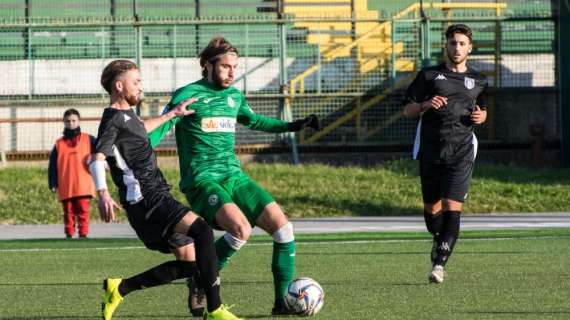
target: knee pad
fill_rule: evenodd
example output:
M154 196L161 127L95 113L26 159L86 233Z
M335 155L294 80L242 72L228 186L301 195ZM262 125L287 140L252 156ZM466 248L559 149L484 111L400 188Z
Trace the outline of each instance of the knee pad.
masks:
M247 241L246 240L242 240L238 238L235 237L229 233L225 233L223 236L224 239L229 246L233 249L237 251L246 244Z
M292 224L289 222L284 225L278 230L272 234L272 236L275 242L280 243L286 243L294 241L294 237L293 228Z

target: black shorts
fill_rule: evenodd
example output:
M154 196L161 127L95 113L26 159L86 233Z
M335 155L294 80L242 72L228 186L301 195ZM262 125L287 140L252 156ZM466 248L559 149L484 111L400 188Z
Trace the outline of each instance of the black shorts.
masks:
M167 192L159 192L150 196L145 196L139 203L124 206L127 213L128 221L140 239L148 249L168 253L173 249L192 243L193 239L185 235L173 232L173 227L191 210L173 198L171 194Z
M468 193L473 170L474 163L472 159L459 161L451 164L440 164L424 162L420 161L420 175L423 200L424 203L433 203L443 198L464 203Z

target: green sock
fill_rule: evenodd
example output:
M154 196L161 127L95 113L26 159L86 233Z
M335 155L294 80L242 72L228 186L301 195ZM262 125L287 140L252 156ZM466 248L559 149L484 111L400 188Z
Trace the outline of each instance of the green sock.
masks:
M223 236L216 240L215 245L216 253L218 257L218 270L222 270L229 262L230 258L237 252L235 249L231 248Z
M287 243L281 243L273 242L273 247L272 270L274 281L275 299L283 299L289 284L293 279L295 271L295 240Z

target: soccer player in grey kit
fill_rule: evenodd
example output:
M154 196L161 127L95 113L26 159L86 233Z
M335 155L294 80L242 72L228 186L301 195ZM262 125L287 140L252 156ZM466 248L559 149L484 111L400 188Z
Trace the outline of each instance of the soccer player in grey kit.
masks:
M404 103L404 115L419 119L414 147L414 158L419 160L421 186L424 206L424 216L427 229L434 237L431 256L432 262L432 269L428 276L430 282L441 284L444 279L444 268L458 239L460 226L460 214L469 189L477 147L477 140L473 132L474 126L484 123L487 115L485 103L481 96L487 85L487 77L467 66L467 60L472 48L472 31L467 25L456 24L448 27L445 33L446 40L445 49L448 60L440 65L424 68L418 74L406 91Z

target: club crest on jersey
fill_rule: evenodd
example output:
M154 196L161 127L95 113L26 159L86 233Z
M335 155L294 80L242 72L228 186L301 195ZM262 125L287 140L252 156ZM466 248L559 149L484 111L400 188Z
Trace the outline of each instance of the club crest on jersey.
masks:
M216 205L218 202L218 195L216 194L211 194L208 199L208 203L212 206Z
M223 117L209 117L201 119L201 127L202 131L207 132L235 132L235 122L236 122L235 118Z
M465 87L468 89L473 89L475 85L475 80L471 78L467 77L465 77L464 82Z
M233 99L229 96L227 98L227 103L229 107L233 108L235 107L235 103Z

